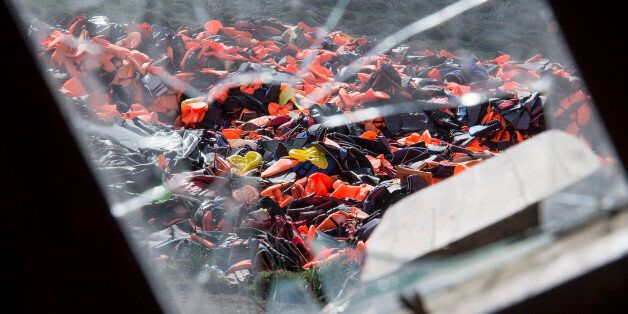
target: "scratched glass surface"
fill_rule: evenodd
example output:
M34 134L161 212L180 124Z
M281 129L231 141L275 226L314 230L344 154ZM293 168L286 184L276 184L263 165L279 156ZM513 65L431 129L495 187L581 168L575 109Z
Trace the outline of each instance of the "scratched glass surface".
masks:
M99 184L165 311L173 312L356 312L371 308L383 311L404 308L385 300L399 300L400 288L417 282L433 269L452 268L450 278L441 276L443 283L455 277L456 257L476 247L427 262L406 264L442 247L398 260L394 251L435 231L412 229L418 234L400 234L388 250L371 251L368 235L361 244L353 233L341 241L322 232L293 228L289 244L244 228L249 220L264 222L270 210L248 212L249 202L273 184L234 166L237 160L220 157L237 149L257 150L260 138L223 139L215 134L243 125L194 124L198 106L215 104L227 88L256 88L255 83L282 87L278 107L261 108L275 115L289 102L294 110L307 110L330 101L342 105L338 113L325 115L321 123L331 130L354 124L361 132L373 131L379 118L390 129L401 116L438 112L450 115L438 122L460 133L446 135L460 146L471 145L476 137L494 146L488 152L460 150L470 160L498 159L546 130L559 130L577 142L570 157L555 153L569 163L591 160L587 165L558 168L536 180L518 182L523 205L538 207L538 221L526 225L528 236L551 233L572 228L626 204L626 178L602 123L548 5L544 1L432 0L315 0L309 1L287 0L74 1L28 0L13 3L43 73L75 134ZM345 91L369 85L385 63L398 73L401 98L390 97L392 90ZM402 196L427 194L457 177L435 180L415 194L405 191ZM403 137L408 142L412 132L429 146L440 144L437 130L426 141L424 130L414 130ZM298 241L307 247L302 261L285 260ZM472 189L489 193L493 186L478 174ZM405 207L417 215L441 201L432 199L433 204L417 203ZM372 220L355 213L347 214L357 230ZM365 275L365 256L378 269L369 271L383 274L375 279ZM270 193L284 211L293 200ZM382 222L393 219L386 211L393 203L377 208ZM538 184L556 190L536 200ZM516 172L538 163L532 155ZM364 105L362 99L379 98L376 105ZM494 205L508 207L512 200L498 200ZM407 179L391 182L406 190ZM511 128L497 136L492 127ZM378 232L374 234L403 232L394 228ZM399 268L414 275L400 277ZM400 267L387 269L389 260ZM383 160L370 163L382 168ZM196 58L191 69L186 61ZM452 194L465 194L457 188Z

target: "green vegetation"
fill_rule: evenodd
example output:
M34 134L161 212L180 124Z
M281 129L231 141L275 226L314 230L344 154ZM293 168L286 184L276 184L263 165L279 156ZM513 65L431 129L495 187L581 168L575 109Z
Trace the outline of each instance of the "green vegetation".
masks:
M272 297L271 293L276 284L298 281L302 283L305 289L321 303L323 304L345 296L358 286L360 266L355 262L333 261L323 264L320 268L315 268L298 272L292 272L283 270L263 271L256 274L251 280L237 284L229 280L222 271L207 265L208 261L207 250L191 241L186 244L179 245L175 254L177 258L164 260L160 259L151 260L151 268L155 270L169 280L170 285L191 288L189 278L196 278L197 282L202 283L205 289L210 293L252 295L258 296L265 300Z
M330 302L351 292L359 283L359 267L356 262L350 263L346 263L338 261L333 261L322 265L321 269L312 269L299 272L277 271L270 271L260 272L256 277L253 285L254 289L262 298L266 299L270 297L269 294L272 290L274 284L292 281L299 281L303 283L306 289L322 303Z

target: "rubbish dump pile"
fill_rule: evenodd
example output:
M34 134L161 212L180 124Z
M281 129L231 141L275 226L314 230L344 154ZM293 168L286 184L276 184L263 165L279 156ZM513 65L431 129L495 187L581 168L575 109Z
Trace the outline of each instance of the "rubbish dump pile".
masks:
M229 26L213 19L197 29L183 28L176 30L149 24L115 24L103 16L79 17L56 29L36 22L30 28L41 44L40 57L51 65L49 70L73 112L82 117L77 127L86 133L85 146L115 202L139 210L152 256L174 262L184 259L192 246L203 251L203 262L227 274L241 272L238 280L262 270L302 271L332 261L361 262L369 237L389 206L405 196L454 175L545 129L544 115L564 116L565 129L575 133L587 124L591 113L588 96L581 91L580 83L569 70L538 55L524 61L511 61L509 55L498 53L494 59L480 61L473 55L457 56L449 52L416 51L403 44L379 54L368 54L377 42L338 31L330 32L303 24L289 25L277 20L240 20ZM541 86L550 79L556 89L549 99ZM559 109L548 113L548 103L554 104Z

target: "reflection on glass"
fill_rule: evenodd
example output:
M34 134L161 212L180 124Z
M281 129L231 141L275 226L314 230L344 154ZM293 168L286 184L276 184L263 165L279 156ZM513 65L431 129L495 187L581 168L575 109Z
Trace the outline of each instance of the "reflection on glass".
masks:
M183 312L212 309L257 311L285 309L291 303L300 311L318 311L326 304L347 299L361 288L360 275L370 236L386 216L385 210L412 193L429 190L491 158L500 158L503 151L552 127L576 137L601 160L602 169L542 202L542 231L561 229L625 202L625 177L595 112L594 104L569 57L552 14L543 2L466 0L458 1L190 1L61 1L26 1L18 5L43 71L62 99L62 103L115 215L119 219L148 274L153 274L159 290ZM381 294L400 282L395 275L377 282ZM425 235L409 233L396 241L413 241ZM412 266L428 272L432 266ZM341 302L340 311L354 305Z

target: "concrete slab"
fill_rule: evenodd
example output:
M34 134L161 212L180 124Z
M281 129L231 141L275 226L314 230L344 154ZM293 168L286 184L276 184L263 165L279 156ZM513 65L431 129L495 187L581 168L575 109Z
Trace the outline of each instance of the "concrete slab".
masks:
M362 274L362 280L367 281L379 278L398 269L405 263L438 249L506 219L576 182L598 169L600 164L595 154L578 138L561 131L550 130L505 151L499 156L486 161L458 175L438 184L422 190L405 198L387 210L380 225L374 232L368 242L366 262Z

